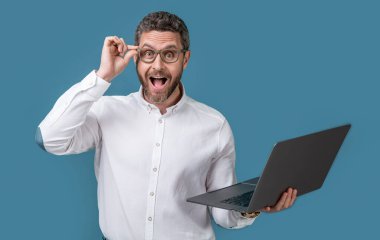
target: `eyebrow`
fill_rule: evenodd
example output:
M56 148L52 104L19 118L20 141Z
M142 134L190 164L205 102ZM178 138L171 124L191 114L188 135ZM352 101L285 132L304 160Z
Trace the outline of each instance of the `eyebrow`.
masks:
M171 44L166 46L162 49L165 49L176 48L177 50L177 46L173 44ZM149 47L153 49L156 49L154 47L147 43L144 43L142 47L143 49L144 46Z

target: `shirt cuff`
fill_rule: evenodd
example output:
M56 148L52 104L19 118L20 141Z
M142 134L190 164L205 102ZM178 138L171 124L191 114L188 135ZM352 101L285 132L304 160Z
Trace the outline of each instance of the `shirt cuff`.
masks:
M233 229L239 229L247 226L252 225L256 218L248 218L243 216L240 212L232 210L233 213L237 218L236 226L230 228Z

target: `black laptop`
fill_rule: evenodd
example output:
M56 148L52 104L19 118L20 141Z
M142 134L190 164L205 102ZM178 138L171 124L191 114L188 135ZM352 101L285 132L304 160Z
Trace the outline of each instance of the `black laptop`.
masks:
M321 187L344 140L351 126L350 124L341 126L299 137L279 142L274 147L261 176L224 188L209 192L196 196L187 199L187 201L219 208L239 211L240 212L253 212L261 209L267 206L271 206L275 205L284 191L291 187L297 189L297 196L305 194L318 189Z

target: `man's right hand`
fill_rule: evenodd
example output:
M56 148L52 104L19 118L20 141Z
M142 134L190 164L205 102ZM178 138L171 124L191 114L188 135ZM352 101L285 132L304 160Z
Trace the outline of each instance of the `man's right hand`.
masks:
M99 77L109 82L118 75L125 69L129 62L132 56L136 55L138 46L130 45L126 45L123 39L116 36L110 36L105 38L105 39L102 51L100 67L96 73Z

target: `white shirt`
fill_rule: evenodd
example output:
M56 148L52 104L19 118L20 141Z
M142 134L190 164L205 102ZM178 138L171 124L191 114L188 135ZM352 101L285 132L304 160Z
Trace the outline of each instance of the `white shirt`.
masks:
M231 185L236 183L235 166L235 152L233 136L229 125L225 118L217 111L188 97L185 92L178 103L168 108L166 113L162 115L157 107L145 101L140 91L126 96L102 96L111 84L98 77L93 70L80 82L74 85L59 98L53 108L39 126L43 146L47 152L59 155L85 152L92 148L96 148L95 161L95 173L98 184L98 201L100 229L109 240L137 240L141 239L186 240L215 239L210 218L210 212L216 223L224 228L241 228L252 224L254 219L243 218L239 212L204 206L186 201L187 198Z

